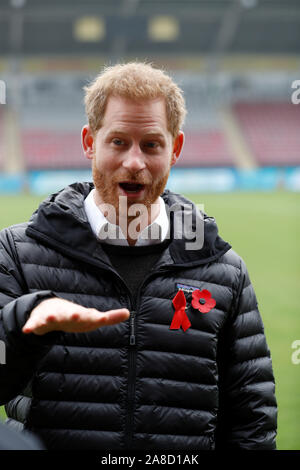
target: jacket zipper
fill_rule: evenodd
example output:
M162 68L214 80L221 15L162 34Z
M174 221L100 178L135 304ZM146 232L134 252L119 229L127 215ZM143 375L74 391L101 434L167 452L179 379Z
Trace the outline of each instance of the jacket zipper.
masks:
M145 277L143 282L138 289L135 306L136 310L131 311L130 320L129 352L128 371L128 402L125 426L125 446L128 450L132 448L132 444L134 429L134 415L135 397L136 375L136 359L137 351L136 344L137 340L136 335L136 326L137 312L139 311L140 301L140 293L146 281L148 281L152 276L164 271L169 270L162 267L157 270L149 274ZM131 305L133 303L131 297Z
M130 317L130 342L129 340L130 346L134 346L136 344L135 329L135 321L136 311L132 311Z
M127 405L125 427L125 445L127 449L130 449L131 447L133 433L134 419L134 412L135 392L136 370L136 341L135 326L136 310L131 311L130 320L130 328L129 347L128 370L128 377L127 400Z

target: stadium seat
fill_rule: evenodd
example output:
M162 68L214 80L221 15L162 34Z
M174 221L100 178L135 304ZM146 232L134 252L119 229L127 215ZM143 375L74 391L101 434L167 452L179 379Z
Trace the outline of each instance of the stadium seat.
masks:
M194 132L187 131L185 137L185 142L182 155L178 161L177 166L211 167L222 166L234 166L234 161L232 153L230 150L226 137L222 131L223 130L216 130Z
M233 110L240 124L241 129L248 144L254 154L257 161L261 166L269 166L300 165L300 134L299 130L300 122L300 106L289 103L240 103L233 105Z
M90 162L84 156L81 145L80 136L80 128L77 132L61 132L50 130L23 130L22 135L22 140L23 152L27 169L55 169L84 168L90 167Z

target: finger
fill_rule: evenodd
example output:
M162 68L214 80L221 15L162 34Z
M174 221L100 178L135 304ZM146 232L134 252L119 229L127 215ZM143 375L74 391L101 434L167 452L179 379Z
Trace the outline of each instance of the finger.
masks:
M129 319L130 315L130 312L126 309L121 309L117 310L114 310L105 312L105 316L102 321L103 325L112 325L120 323Z
M94 322L99 326L103 326L116 324L126 320L130 317L130 313L128 309L117 309L104 312L100 312L96 310L93 310L92 314L90 319Z
M28 334L32 332L32 330L29 326L25 325L24 326L22 329L22 331L24 334Z
M129 311L125 309L116 310L104 312L100 312L94 309L85 309L84 315L78 315L77 320L73 320L74 315L71 316L69 321L61 323L57 329L70 333L76 333L89 332L97 329L104 326L113 325L121 322L128 319L130 315Z
M25 334L33 333L38 335L42 335L48 332L49 331L46 324L34 325L35 324L27 326L25 324L22 330Z
M23 327L22 330L23 333L27 334L32 332L34 328L34 322L30 320L28 320Z
M55 315L53 314L48 314L44 322L38 322L31 318L29 318L25 324L22 329L23 333L27 334L33 332L37 334L43 334L38 332L45 332L47 324L53 324L57 320Z

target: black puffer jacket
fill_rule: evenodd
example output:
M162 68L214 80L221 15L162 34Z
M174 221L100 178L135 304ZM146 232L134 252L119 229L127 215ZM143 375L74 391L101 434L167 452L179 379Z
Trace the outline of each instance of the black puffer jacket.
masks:
M6 343L6 365L0 365L0 401L5 404L11 425L18 423L40 436L48 449L91 449L196 450L220 448L275 449L276 421L276 405L272 366L255 295L243 260L219 236L214 219L205 215L205 241L201 250L185 250L184 239L173 239L154 268L146 277L139 292L137 311L132 324L129 320L117 325L104 327L93 332L76 334L52 332L42 336L22 334L21 329L33 307L43 299L54 295L102 311L126 306L131 309L131 298L125 283L113 268L89 226L83 206L84 199L92 188L92 183L77 183L46 200L33 215L29 224L21 224L1 231L0 260L0 339ZM179 288L178 284L209 290L217 305L205 315L192 308L187 294L187 313L192 325L187 331L169 329L175 311L171 301ZM163 198L167 204L190 202L180 196L165 190ZM129 344L133 326L136 342ZM194 206L194 215L201 216Z

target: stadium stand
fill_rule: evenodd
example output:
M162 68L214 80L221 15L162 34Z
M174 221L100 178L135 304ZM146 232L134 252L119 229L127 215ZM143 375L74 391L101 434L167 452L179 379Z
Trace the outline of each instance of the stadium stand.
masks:
M213 131L186 132L185 142L182 156L178 161L177 166L211 167L222 166L234 166L234 159L226 138L222 130L211 130Z
M3 117L0 113L0 170L5 172L47 169L73 169L90 168L90 163L83 155L80 139L81 126L85 123L82 88L104 65L136 59L149 60L173 73L175 79L184 90L188 111L185 127L186 141L177 167L237 167L241 169L253 169L260 166L288 166L300 164L300 106L289 104L292 82L299 78L300 22L300 6L297 0L239 0L220 0L216 2L188 0L117 0L113 3L106 0L44 0L16 1L2 0L0 7L0 70L7 72L8 93L15 94L12 77L17 76L22 95L19 105L11 114L6 112L5 129L9 131L3 134ZM11 58L4 67L3 57Z
M23 152L27 170L36 169L56 169L65 168L63 169L88 167L90 164L84 157L81 146L80 137L80 128L77 132L55 131L30 129L22 132L22 142Z
M80 133L82 126L85 122L84 117L84 110L82 104L82 83L75 77L65 74L60 74L50 77L41 76L27 77L23 88L23 106L21 112L21 144L26 170L41 169L60 169L81 168L90 166L88 161L84 157L81 146Z
M242 132L260 166L269 166L300 165L300 134L299 130L300 120L300 107L289 103L261 103L236 103L233 107L234 112L238 118Z
M214 90L207 90L207 81L198 74L180 74L179 77L187 102L188 113L184 129L186 137L182 155L177 164L178 167L226 167L253 168L257 166L300 165L300 135L299 131L300 107L281 101L276 102L270 96L268 101L254 102L255 90L247 89L250 97L246 102L239 99L232 103L221 99L221 92L215 100ZM20 161L26 170L49 169L73 169L90 168L90 163L84 156L81 145L80 132L86 121L83 103L83 86L88 80L86 74L58 73L48 74L30 74L24 77L22 85L22 105L18 122L20 134ZM17 128L3 137L3 119L4 107L0 113L0 169L5 161L6 170L11 159L4 159L4 145L9 135L17 135ZM269 87L268 80L261 76L262 87ZM15 147L6 142L6 148L10 148L12 154L16 151ZM11 125L17 126L17 120L12 116ZM231 87L228 79L224 86ZM23 166L20 162L19 169Z
M27 170L38 169L54 169L89 168L91 163L84 158L81 146L80 135L81 127L85 122L83 109L69 104L61 98L59 107L54 104L48 107L47 103L38 108L28 106L24 106L22 112L21 139L22 152ZM299 131L300 115L300 107L288 103L274 102L255 103L249 102L239 102L231 105L231 110L239 127L239 131L253 157L255 163L260 166L273 166L300 165L300 135ZM185 128L186 139L182 155L178 162L177 167L235 167L238 161L236 152L225 129L216 112L205 106L201 112L197 111L198 118L193 117L193 108L191 107L191 116L187 122ZM80 95L75 95L74 101L80 102Z
M80 129L72 132L34 129L23 130L21 138L23 151L27 169L54 169L85 168L90 167L90 162L85 159L81 146L80 137ZM234 160L224 133L220 130L203 132L187 132L186 137L183 154L178 161L178 166L196 167L234 166Z

